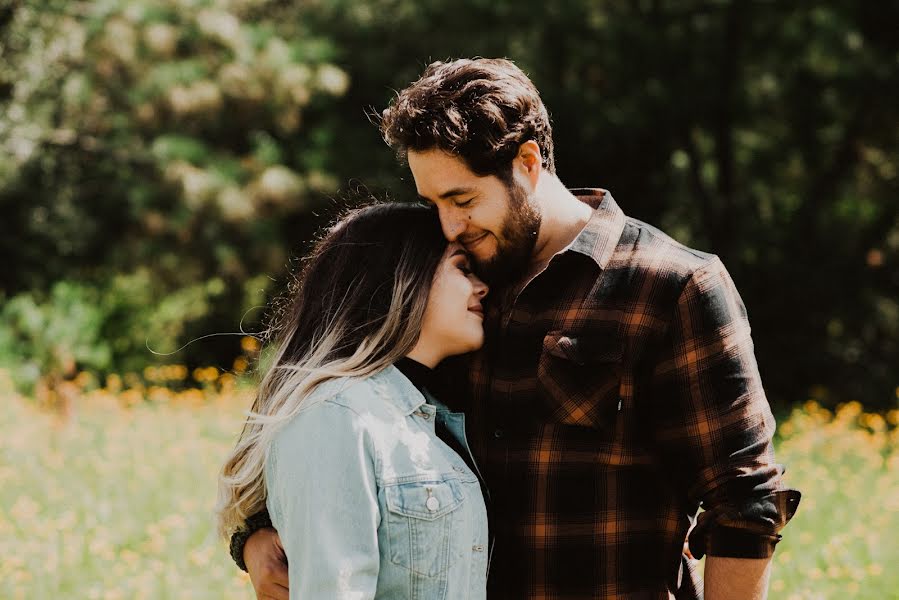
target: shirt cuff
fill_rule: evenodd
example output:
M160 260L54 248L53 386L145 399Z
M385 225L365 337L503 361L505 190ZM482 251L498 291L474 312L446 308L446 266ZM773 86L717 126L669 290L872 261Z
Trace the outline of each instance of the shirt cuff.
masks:
M782 537L778 532L785 526L795 513L801 498L800 491L789 489L777 491L762 498L740 511L721 509L704 512L700 515L696 526L689 536L689 550L696 559L705 555L738 558L768 558L773 555L775 547Z
M242 571L248 571L243 556L246 541L256 532L263 528L272 527L272 523L267 509L253 515L247 519L244 527L234 532L231 537L230 544L230 553L233 560Z

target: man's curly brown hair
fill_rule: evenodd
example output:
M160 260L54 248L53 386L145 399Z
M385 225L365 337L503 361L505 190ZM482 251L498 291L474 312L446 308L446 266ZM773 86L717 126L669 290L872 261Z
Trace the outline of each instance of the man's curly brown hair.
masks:
M553 145L550 118L535 86L520 68L509 60L476 58L431 63L419 79L399 93L381 115L380 130L387 144L395 150L400 160L405 160L408 151L423 151L438 149L462 158L470 169L479 176L495 175L506 181L510 179L512 162L522 143L533 139L540 147L543 167L551 173L555 172Z

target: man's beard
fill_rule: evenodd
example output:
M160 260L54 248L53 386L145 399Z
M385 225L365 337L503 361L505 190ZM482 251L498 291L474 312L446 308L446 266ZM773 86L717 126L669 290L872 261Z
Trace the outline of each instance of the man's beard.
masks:
M507 218L498 237L495 255L490 259L477 262L477 270L484 280L492 286L501 287L516 282L525 276L531 262L542 219L542 215L539 208L523 186L519 185L514 180L506 185L509 197L509 209Z

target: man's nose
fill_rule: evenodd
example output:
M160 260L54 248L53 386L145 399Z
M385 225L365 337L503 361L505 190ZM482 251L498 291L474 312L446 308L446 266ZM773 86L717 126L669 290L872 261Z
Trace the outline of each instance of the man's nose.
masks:
M448 241L453 242L457 240L458 236L464 232L466 227L466 222L454 215L452 211L444 209L439 209L438 214L440 221L442 230L445 237Z

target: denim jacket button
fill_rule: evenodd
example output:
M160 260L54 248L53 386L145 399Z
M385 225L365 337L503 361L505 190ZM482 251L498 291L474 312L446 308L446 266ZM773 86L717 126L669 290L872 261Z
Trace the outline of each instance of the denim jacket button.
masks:
M464 472L464 470L461 466L457 465L453 465L453 470L457 472L462 473Z
M434 512L438 509L440 505L439 500L435 497L432 496L427 499L426 503L426 507L427 507L429 511Z

